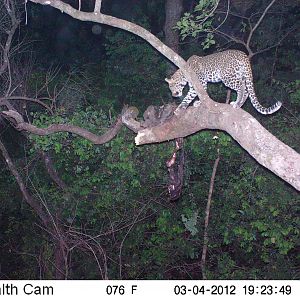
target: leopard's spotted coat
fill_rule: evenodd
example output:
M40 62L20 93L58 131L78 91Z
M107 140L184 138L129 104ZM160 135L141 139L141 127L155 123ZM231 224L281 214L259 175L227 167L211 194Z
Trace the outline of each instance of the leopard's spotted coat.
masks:
M253 77L250 62L246 54L237 50L229 50L201 57L194 55L189 58L187 62L197 75L204 88L207 89L207 82L213 82L213 83L222 81L224 85L237 92L237 100L229 104L233 105L236 108L241 107L249 96L252 104L259 113L266 114L271 114L277 111L281 107L282 103L279 101L270 107L267 108L262 106L259 102L256 96L253 84ZM187 82L181 70L177 70L170 79L166 79L173 96L178 97L182 96L183 89ZM197 95L191 84L189 84L189 91L188 93L179 106L176 111L181 108L185 108L194 100ZM195 101L195 106L200 103L200 98L199 101Z

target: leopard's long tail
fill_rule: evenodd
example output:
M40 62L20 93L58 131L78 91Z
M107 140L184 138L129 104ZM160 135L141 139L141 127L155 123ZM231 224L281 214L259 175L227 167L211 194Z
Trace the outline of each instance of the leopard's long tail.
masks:
M278 101L273 105L269 107L265 107L260 104L256 96L253 84L252 73L250 68L250 70L251 78L246 78L245 83L246 81L246 86L248 91L251 102L255 109L262 114L266 115L275 113L278 109L279 110L282 105L282 102Z

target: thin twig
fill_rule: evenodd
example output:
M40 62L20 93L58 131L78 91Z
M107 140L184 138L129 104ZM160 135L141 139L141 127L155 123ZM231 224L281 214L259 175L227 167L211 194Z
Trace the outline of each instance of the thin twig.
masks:
M250 47L250 43L252 36L254 32L258 27L262 21L268 11L275 2L277 0L272 0L269 5L268 5L259 19L253 28L250 32L246 43L248 47Z

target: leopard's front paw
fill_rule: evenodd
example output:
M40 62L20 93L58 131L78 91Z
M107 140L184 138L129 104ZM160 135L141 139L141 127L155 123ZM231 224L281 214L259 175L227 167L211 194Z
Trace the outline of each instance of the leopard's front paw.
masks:
M199 107L201 105L201 101L199 100L195 101L194 100L193 107Z
M182 105L179 105L174 112L174 114L178 116L179 115L184 112L187 107Z
M237 103L236 101L232 101L231 103L230 101L230 105L231 105L235 108L240 108L240 107Z
M181 110L178 106L174 112L174 116L175 114L176 116L180 114Z

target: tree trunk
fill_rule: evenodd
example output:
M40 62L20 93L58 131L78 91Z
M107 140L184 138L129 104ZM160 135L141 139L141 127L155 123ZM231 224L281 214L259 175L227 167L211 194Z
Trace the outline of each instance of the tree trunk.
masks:
M67 279L66 272L66 265L65 256L66 258L65 251L65 247L62 241L57 241L54 246L54 257L55 261L54 264L55 268L54 273L54 277L56 280L60 280Z
M183 7L183 0L166 0L165 5L165 22L164 26L165 40L165 44L168 46L177 53L179 53L179 34L178 30L175 30L174 28L180 19L182 13ZM168 68L168 75L172 74L176 69L174 65L170 65L170 68Z
M166 0L165 5L165 22L164 27L165 37L165 41L166 45L170 47L172 49L177 53L179 53L179 34L178 30L175 30L174 28L180 19L182 13L183 7L183 0Z

